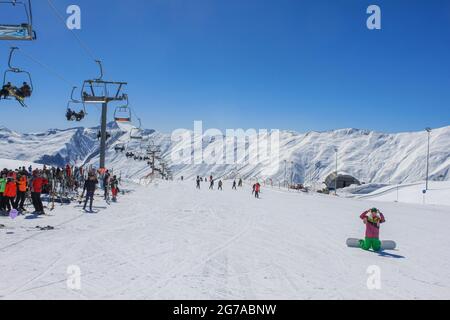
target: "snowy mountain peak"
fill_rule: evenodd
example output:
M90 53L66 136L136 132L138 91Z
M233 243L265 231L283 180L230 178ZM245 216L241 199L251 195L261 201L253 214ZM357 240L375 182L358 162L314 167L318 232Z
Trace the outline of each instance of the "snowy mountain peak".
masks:
M280 160L278 164L278 172L270 176L262 176L262 172L273 163L248 164L240 165L177 164L172 162L172 151L182 148L181 142L171 142L171 135L143 129L138 132L146 139L138 140L131 138L132 132L136 132L137 128L131 124L111 122L107 126L111 137L108 142L107 160L108 166L131 178L141 178L151 172L146 161L136 161L126 158L124 154L115 151L115 146L122 145L129 151L139 155L145 155L147 144L152 143L161 147L163 160L169 165L176 176L192 177L214 175L218 177L240 176L247 178L271 179L279 182L285 180L300 183L321 182L331 173L335 171L336 155L336 147L338 151L338 172L350 174L362 182L371 182L388 184L419 181L424 179L426 172L427 138L426 132L414 132L390 134L352 128L323 132L310 132L303 134L291 131L280 132ZM91 128L75 128L63 130L53 129L43 133L22 134L14 132L4 127L0 127L0 158L32 161L37 163L61 166L67 163L97 165L99 156L99 143L97 137L99 127ZM431 142L430 175L433 180L450 180L450 126L433 130ZM214 143L214 139L204 139L204 149Z

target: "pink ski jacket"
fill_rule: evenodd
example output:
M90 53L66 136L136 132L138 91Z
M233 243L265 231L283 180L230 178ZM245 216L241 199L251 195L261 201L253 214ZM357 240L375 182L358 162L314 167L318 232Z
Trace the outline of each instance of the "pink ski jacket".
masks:
M365 212L361 214L360 218L363 220L368 219L366 224L366 238L370 238L379 239L379 236L380 228L377 223L373 222L371 222L369 218L370 214L370 211L365 211ZM380 212L380 218L379 223L381 224L386 222L384 215Z

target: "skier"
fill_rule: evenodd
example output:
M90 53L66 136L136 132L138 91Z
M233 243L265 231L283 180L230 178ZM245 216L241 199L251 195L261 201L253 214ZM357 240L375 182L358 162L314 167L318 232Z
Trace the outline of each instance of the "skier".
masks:
M218 190L224 191L223 190L223 183L221 179L218 184Z
M98 181L94 174L90 173L87 180L85 181L83 191L82 197L83 197L85 191L86 193L86 197L83 209L85 212L88 201L90 201L90 212L93 212L92 208L94 197L95 192Z
M237 184L235 179L233 182L233 184L232 189L235 190L237 190Z
M243 186L243 180L241 179L240 178L238 186L241 187Z
M20 89L26 98L27 97L31 97L32 91L30 86L27 82L23 82L23 84L21 88Z
M69 108L68 108L66 113L66 117L67 121L73 121L75 114L75 112Z
M109 189L108 191L110 180L110 174L108 170L107 169L104 175L103 180L104 196L105 200L108 200L109 198Z
M118 181L116 176L113 176L110 183L111 187L112 197L112 201L115 202L117 201L117 196L120 190L119 189L118 184L119 186L119 181Z
M254 195L255 193L255 198L259 199L260 192L261 188L261 185L259 183L259 182L255 184L255 188Z
M27 186L28 180L27 182L27 177L22 173L19 177L17 184L18 186L18 190L15 204L15 208L22 212L26 211L24 207L25 197L26 199Z
M39 215L43 215L45 214L41 198L41 195L44 187L48 185L48 180L42 177L40 172L36 169L33 173L33 178L31 182L32 189L31 198L32 196L32 201L35 211L35 213Z
M200 183L201 181L199 176L197 176L196 183L196 187L197 189L201 189Z
M9 95L9 93L12 86L10 82L6 83L8 84L3 85L1 90L0 91L0 100L3 97L5 100Z
M360 247L364 250L369 250L372 248L376 252L381 250L382 243L379 239L379 235L380 229L381 224L386 222L384 215L377 208L373 208L362 213L360 217L363 221L366 226L366 230L365 239L360 241Z
M4 193L3 195L6 199L5 203L7 208L8 212L12 209L16 209L15 204L15 199L17 195L17 187L16 182L13 177L12 173L7 177L7 181Z
M6 186L7 181L6 177L7 177L6 173L3 172L0 177L0 212L2 212L6 210L6 196L5 198L4 193Z
M256 190L256 185L255 183L252 187L252 195L254 195Z
M211 178L210 183L210 187L209 188L210 190L214 190L214 179Z

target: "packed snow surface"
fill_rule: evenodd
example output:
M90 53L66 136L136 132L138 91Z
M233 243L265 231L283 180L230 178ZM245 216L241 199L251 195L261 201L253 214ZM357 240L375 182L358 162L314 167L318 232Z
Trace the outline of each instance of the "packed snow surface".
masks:
M40 218L29 216L15 219L0 218L0 224L6 225L0 232L0 296L4 299L450 299L450 252L445 246L450 240L450 211L448 207L388 202L376 202L371 199L360 200L313 194L307 194L263 187L261 200L254 199L248 186L232 192L230 182L226 181L224 191L208 191L205 182L201 191L196 190L193 181L155 183L145 187L130 184L122 187L129 192L119 198L119 202L109 205L97 196L95 214L84 213L78 205L59 206L47 216ZM381 238L397 241L398 250L379 254L345 247L347 237L363 237L364 227L358 216L365 210L377 206L386 214L387 223L382 226ZM81 290L70 290L67 285L69 266L78 266L81 271ZM381 290L369 290L367 284L369 278L368 269L372 265L380 268ZM56 226L54 231L36 231L35 226Z

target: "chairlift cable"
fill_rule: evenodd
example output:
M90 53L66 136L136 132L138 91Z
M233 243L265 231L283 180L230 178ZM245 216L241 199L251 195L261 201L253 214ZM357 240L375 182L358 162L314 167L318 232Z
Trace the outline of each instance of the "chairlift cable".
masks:
M54 76L58 78L67 84L71 87L74 87L74 85L68 80L60 74L52 69L48 66L35 58L28 53L26 52L22 49L20 49L20 53L21 53L29 59L35 63L39 65L49 73L54 75Z
M140 122L141 119L134 110L133 108L130 108L130 110L135 119L138 119Z
M100 60L94 56L93 52L90 48L74 31L69 29L69 30L75 38L81 47L91 59L95 61ZM60 19L64 26L66 27L66 21L62 15L60 13L51 0L47 0L48 3L51 8L56 16Z

